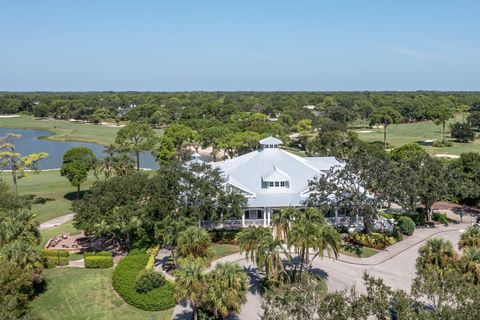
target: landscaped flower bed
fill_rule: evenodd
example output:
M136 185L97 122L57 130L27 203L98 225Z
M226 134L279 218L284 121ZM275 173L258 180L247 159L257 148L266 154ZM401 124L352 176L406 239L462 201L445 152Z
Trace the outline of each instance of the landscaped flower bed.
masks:
M114 270L112 280L113 286L119 295L128 303L142 310L155 311L168 309L174 307L176 303L173 294L173 285L171 282L167 281L160 287L144 293L141 293L136 290L136 281L139 274L144 271L150 255L143 251L136 251L131 253L120 261Z

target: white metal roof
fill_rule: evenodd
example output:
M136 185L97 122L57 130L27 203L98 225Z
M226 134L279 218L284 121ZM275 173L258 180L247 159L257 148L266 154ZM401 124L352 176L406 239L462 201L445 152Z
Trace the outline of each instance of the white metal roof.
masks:
M259 144L262 145L282 145L283 143L282 141L274 137L270 136L268 137L263 139L259 141Z
M254 207L300 205L302 201L306 199L307 194L305 192L308 188L308 182L315 177L323 174L331 168L341 164L333 157L307 157L303 158L288 152L279 148L263 148L232 159L211 163L222 171L227 180L232 186L236 186L249 193L249 206ZM278 187L266 188L263 181L289 181L288 187Z

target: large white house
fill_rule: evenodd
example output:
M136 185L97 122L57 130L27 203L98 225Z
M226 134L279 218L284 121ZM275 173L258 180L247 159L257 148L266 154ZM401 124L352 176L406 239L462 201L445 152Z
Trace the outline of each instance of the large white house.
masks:
M270 225L271 218L275 211L287 207L302 207L309 194L308 182L316 176L322 175L333 167L341 164L333 157L300 157L285 150L281 149L282 141L273 137L269 137L260 141L260 149L229 160L211 163L222 171L226 180L226 188L236 190L244 194L248 200L248 207L244 211L241 222L241 226L252 225Z

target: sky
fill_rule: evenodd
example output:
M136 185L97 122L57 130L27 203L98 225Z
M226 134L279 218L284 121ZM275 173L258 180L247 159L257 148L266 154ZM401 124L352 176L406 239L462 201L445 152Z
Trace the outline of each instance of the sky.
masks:
M480 90L480 1L476 0L319 0L315 1L219 0L132 1L112 0L55 1L49 0L0 0L0 91L243 91L339 91L362 90Z

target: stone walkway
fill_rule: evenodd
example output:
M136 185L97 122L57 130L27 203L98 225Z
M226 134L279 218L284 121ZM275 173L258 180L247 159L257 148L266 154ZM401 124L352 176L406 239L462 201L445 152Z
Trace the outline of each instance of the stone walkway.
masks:
M70 213L72 214L69 214L57 217L47 221L41 224L40 225L39 229L42 230L49 229L70 221L73 220L74 216L74 213Z

